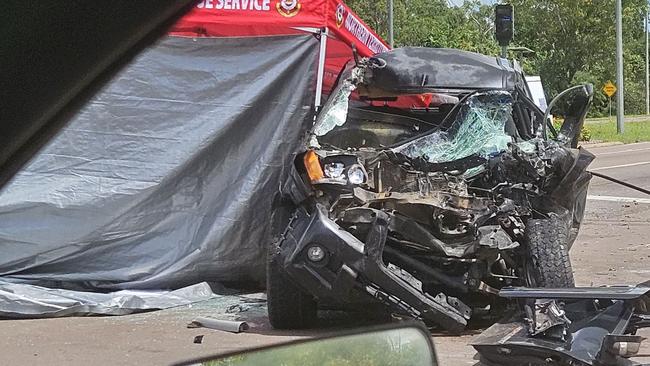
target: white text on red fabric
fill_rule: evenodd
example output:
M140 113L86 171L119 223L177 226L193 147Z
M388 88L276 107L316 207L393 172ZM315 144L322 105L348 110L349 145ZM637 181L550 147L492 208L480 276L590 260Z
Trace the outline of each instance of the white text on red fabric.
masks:
M361 42L367 46L372 52L376 53L380 53L388 51L387 47L375 36L355 17L349 12L345 20L345 28L355 37Z
M242 10L265 11L270 11L270 0L202 0L197 4L197 8L213 9L222 10Z

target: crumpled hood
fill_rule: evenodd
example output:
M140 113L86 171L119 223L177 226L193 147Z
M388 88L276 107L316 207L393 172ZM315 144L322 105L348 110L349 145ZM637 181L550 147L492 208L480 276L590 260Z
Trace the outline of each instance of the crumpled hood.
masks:
M368 70L371 75L366 75L367 81L359 90L360 94L369 97L378 97L402 94L418 94L438 90L462 91L473 90L494 89L513 90L521 77L521 73L506 60L496 57L461 50L415 47L400 48L374 56L371 60L379 66Z

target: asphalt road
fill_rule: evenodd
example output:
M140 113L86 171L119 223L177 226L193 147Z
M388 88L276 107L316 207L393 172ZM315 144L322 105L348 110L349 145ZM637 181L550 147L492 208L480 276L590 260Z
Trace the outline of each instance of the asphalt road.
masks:
M299 332L279 332L271 329L265 317L265 309L262 302L256 301L264 295L258 294L240 298L230 297L199 304L189 307L121 317L101 317L11 321L0 321L0 364L61 365L113 365L117 364L160 365L198 357L321 335L339 329ZM590 190L585 223L571 254L578 285L626 284L633 285L650 279L650 204L650 197L595 177ZM650 143L590 148L598 157L593 166L594 170L650 189ZM459 337L433 335L441 365L479 365L475 353L468 344L476 334L472 333ZM225 314L232 318L242 316L252 324L251 331L241 334L233 334L204 329L186 329L187 323L197 316L210 316L216 313ZM204 335L202 344L192 343L196 335ZM643 353L650 354L650 345L646 344ZM640 334L650 338L650 331ZM343 319L342 324L349 326L349 322Z

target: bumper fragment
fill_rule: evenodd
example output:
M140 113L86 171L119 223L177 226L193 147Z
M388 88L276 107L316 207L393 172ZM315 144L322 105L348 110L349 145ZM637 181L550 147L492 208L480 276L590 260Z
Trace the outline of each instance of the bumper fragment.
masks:
M600 365L639 365L628 358L635 356L644 338L634 335L638 329L650 326L644 320L650 288L634 287L604 287L600 288L544 289L511 288L502 290L500 295L507 298L519 299L523 306L522 311L511 318L497 323L478 336L472 344L485 361L502 365L541 364L602 366ZM561 309L561 316L554 319L567 319L554 324L546 324L550 318L547 309ZM538 304L546 304L542 308Z
M301 208L296 212L281 241L279 255L285 271L296 284L319 299L331 301L340 301L351 295L352 290L364 292L376 298L400 312L406 312L429 323L436 323L451 332L459 332L464 329L471 314L471 310L454 298L447 298L443 293L433 298L387 267L382 258L387 235L390 217L378 210L372 219L371 228L364 242L360 240L330 219L324 207L318 205L312 214ZM324 249L326 253L324 260L316 262L309 259L308 249L315 246Z

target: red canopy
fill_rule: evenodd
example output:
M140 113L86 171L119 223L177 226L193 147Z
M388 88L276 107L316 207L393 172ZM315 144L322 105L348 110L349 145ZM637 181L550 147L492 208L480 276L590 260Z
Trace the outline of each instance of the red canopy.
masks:
M356 47L357 51L361 57L366 57L389 50L389 46L349 8L342 1L336 0L203 0L197 4L196 8L181 19L172 29L171 34L185 36L252 36L293 34L311 30L327 30L329 37L327 41L324 66L324 90L330 90L343 66L353 57L352 44Z
M354 44L360 55L365 57L389 50L388 45L373 31L350 9L342 1L336 0L203 0L173 28L173 33L190 33L212 36L233 36L287 34L287 29L303 27L326 28L339 40L348 45Z
M352 46L356 48L360 57L367 57L390 50L389 46L371 29L341 0L202 0L197 6L172 27L170 35L198 37L204 36L211 37L282 35L310 32L326 31L328 35L325 56L322 63L323 90L327 92L331 89L344 65L353 57ZM381 103L401 108L428 107L435 95L427 94L420 96L410 97L404 96L391 103Z

